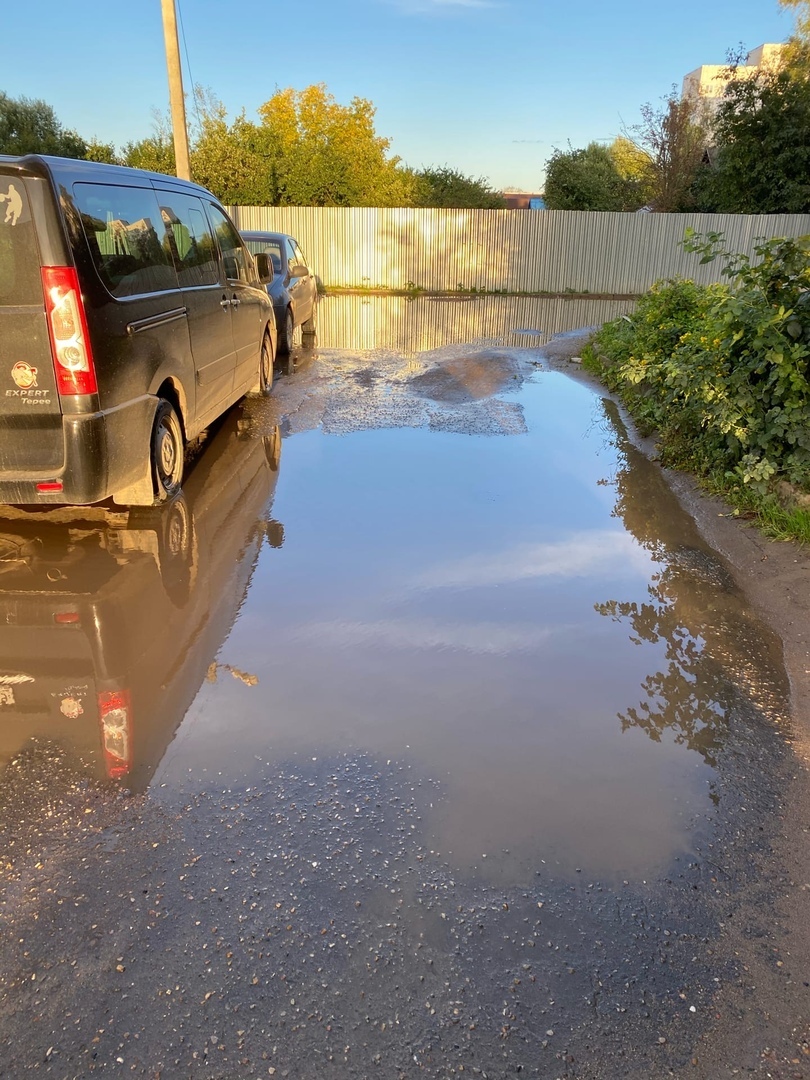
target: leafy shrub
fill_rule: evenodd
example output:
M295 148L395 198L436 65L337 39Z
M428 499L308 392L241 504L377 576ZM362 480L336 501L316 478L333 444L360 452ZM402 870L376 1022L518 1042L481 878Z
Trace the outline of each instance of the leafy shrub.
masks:
M683 279L658 282L641 300L633 316L625 316L603 327L596 337L589 364L595 360L609 388L618 393L645 433L657 430L662 459L667 464L688 467L703 475L713 471L724 454L716 447L709 451L710 434L705 425L707 411L706 386L712 387L715 373L713 360L709 372L702 370L707 354L694 349L694 342L705 336L707 314L723 287L701 287Z
M729 260L724 272L730 283L705 287L683 280L660 282L640 300L635 314L606 324L597 334L585 360L622 399L641 423L659 431L663 459L671 464L686 465L703 475L743 484L762 494L777 478L810 490L810 383L808 377L810 354L810 238L765 240L755 248L756 261L720 250L721 235L688 233L685 241L686 250L702 253L704 263L721 255Z

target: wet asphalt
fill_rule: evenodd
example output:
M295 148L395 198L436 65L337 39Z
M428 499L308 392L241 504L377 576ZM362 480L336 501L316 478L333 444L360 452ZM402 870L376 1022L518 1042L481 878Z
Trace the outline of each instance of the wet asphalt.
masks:
M780 640L752 610L722 555L713 550L634 439L618 409L542 350L554 333L608 317L555 303L511 310L506 300L410 308L395 298L334 298L321 305L321 334L266 401L248 401L222 422L192 462L183 512L166 531L161 520L3 523L1 671L10 687L0 718L0 1075L246 1078L517 1076L548 1078L804 1076L799 1031L809 980L774 930L773 912L795 882L777 855L795 786L803 784ZM784 1046L768 1059L756 1031L717 1065L718 1030L755 994L742 945L771 959L785 1016ZM131 726L100 739L94 700L112 686L127 689ZM78 613L68 640L51 627L53 607Z

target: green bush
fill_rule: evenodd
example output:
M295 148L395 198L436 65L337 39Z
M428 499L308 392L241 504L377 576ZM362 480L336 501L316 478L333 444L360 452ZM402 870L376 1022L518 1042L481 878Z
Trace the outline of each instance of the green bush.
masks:
M700 287L690 281L671 280L658 283L641 299L634 315L606 325L598 334L595 343L596 361L609 388L619 394L644 433L657 432L662 459L666 464L690 468L702 475L732 464L707 427L707 401L715 382L715 359L705 350L696 350L693 345L706 335L708 313L717 299L724 294L724 286Z
M761 495L771 489L775 480L782 479L810 491L810 384L807 377L810 354L810 238L765 240L755 248L756 261L720 250L721 235L687 233L686 250L702 253L704 263L721 255L728 259L726 284L701 287L686 279L660 282L640 300L636 312L603 326L585 356L586 365L599 373L645 427L658 430L663 460L669 464L686 466L729 487L740 484Z

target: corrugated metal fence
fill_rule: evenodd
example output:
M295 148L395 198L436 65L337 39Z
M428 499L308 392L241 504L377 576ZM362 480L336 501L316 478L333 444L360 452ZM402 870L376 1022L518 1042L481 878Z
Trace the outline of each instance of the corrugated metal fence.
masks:
M684 252L680 244L688 225L700 232L721 231L730 250L752 253L756 238L810 234L810 215L769 215L765 216L544 211L262 207L234 207L230 209L238 228L286 232L296 237L324 285L396 289L413 284L432 291L467 289L534 293L570 291L615 294L639 294L660 278L684 275L704 284L720 279L720 261L700 266L698 257Z

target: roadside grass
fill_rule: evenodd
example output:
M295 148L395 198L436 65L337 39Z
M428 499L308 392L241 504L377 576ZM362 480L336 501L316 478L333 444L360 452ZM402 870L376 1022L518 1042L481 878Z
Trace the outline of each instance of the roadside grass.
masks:
M706 472L700 460L693 456L669 452L665 445L660 450L661 463L676 470L690 473L700 488L710 494L722 498L731 508L729 516L757 527L763 534L774 541L793 542L802 545L810 545L810 509L803 506L787 504L773 491L760 492L740 483L739 478L731 476L718 470Z
M810 545L810 510L802 507L784 507L774 496L759 496L752 492L742 492L735 506L735 516L751 518L764 534L775 541L789 541L804 545ZM726 494L726 501L733 501Z

